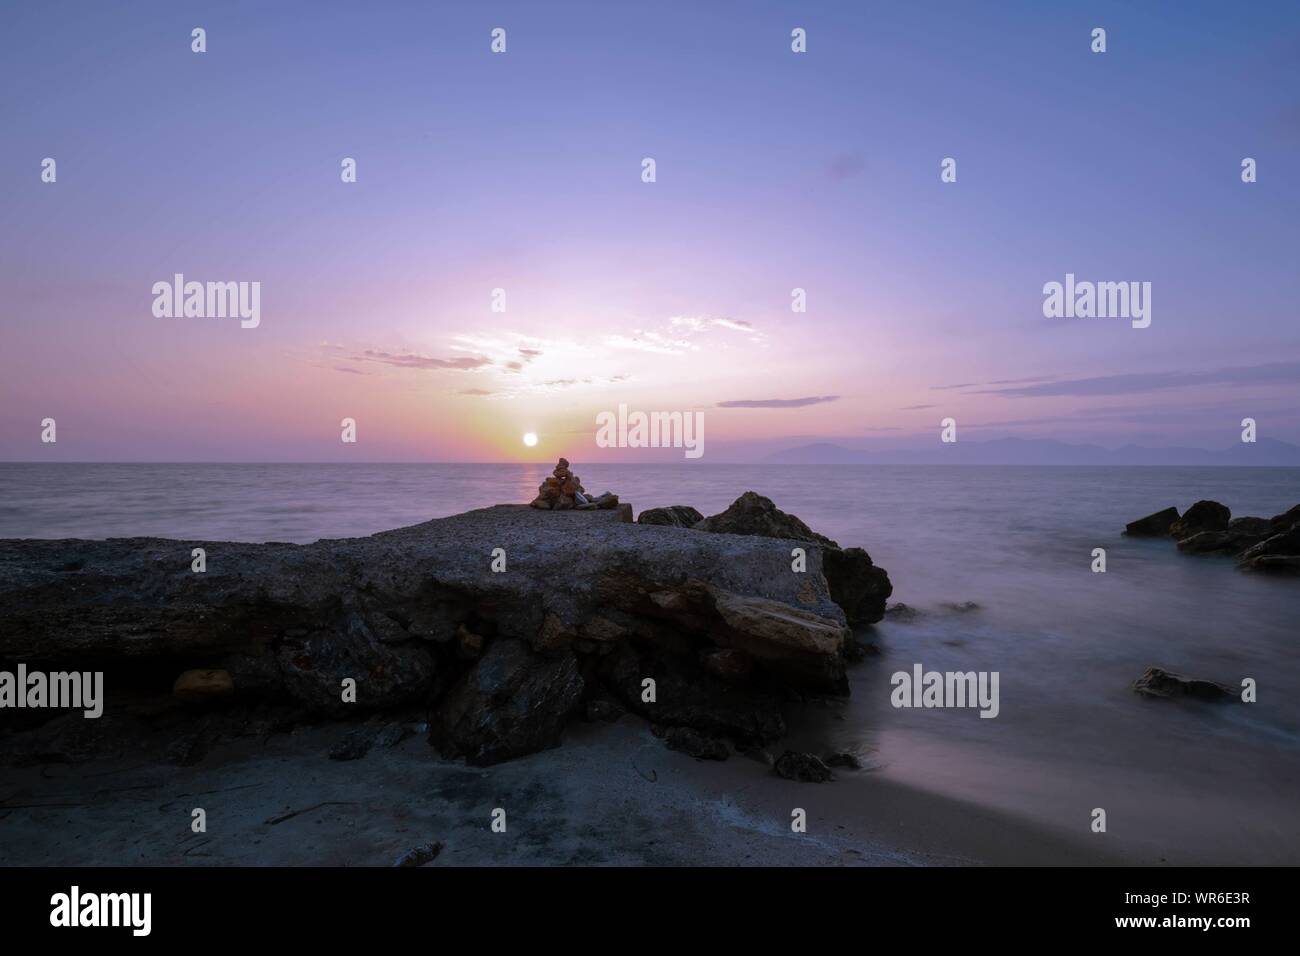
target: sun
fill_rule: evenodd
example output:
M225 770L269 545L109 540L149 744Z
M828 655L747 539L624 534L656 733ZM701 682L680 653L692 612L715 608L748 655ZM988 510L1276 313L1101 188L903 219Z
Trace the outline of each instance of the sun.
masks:
M527 432L522 437L524 445L531 448L537 445L538 441L538 436L533 432Z

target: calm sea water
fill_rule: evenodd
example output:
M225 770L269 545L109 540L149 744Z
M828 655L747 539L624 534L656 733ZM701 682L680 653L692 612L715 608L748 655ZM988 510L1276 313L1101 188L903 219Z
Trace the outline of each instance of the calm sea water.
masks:
M882 653L853 671L853 696L842 714L816 709L797 722L794 737L856 749L873 770L844 785L869 786L874 773L1012 812L1058 830L1086 835L1151 861L1300 864L1300 580L1243 575L1224 559L1182 557L1168 541L1127 540L1119 534L1126 522L1161 508L1213 497L1240 514L1271 516L1300 502L1300 469L668 465L664 466L574 465L589 490L614 490L638 509L681 502L715 514L745 490L756 490L842 544L863 546L891 573L895 598L923 612L911 625L886 621L874 630ZM549 465L0 465L0 537L164 536L190 540L307 541L371 533L490 504L529 501ZM971 711L892 709L889 676L918 662L927 669L999 671L1002 714L990 721ZM1259 703L1247 706L1205 706L1143 700L1129 686L1152 664L1237 686L1245 676L1258 681ZM1090 834L1091 810L1107 809L1108 833ZM1091 573L1091 550L1107 548L1108 573ZM943 606L968 600L980 608L960 613Z

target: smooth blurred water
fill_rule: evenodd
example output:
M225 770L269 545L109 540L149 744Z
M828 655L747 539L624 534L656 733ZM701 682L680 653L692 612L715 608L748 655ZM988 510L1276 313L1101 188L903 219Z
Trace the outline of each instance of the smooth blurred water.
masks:
M997 805L1057 828L1087 835L1093 807L1108 810L1108 833L1094 838L1170 861L1300 863L1300 580L1243 574L1228 559L1184 557L1167 541L1126 539L1119 534L1126 522L1165 507L1213 497L1240 515L1272 516L1300 502L1300 469L681 465L603 466L573 464L589 491L614 490L637 508L690 503L707 515L721 510L744 490L756 490L842 544L863 546L889 571L898 600L923 612L913 624L884 621L871 635L883 652L853 671L853 695L841 720L813 715L795 732L857 749L878 773L973 801ZM0 537L166 536L189 540L296 541L367 534L495 503L529 501L549 465L53 465L1 464ZM1001 715L981 720L974 711L893 709L889 675L919 662L927 669L1000 672ZM1218 706L1144 700L1130 686L1149 664L1238 686L1245 676L1258 681L1258 704ZM1107 549L1108 573L1090 572L1095 547ZM941 606L966 600L980 607L963 614Z

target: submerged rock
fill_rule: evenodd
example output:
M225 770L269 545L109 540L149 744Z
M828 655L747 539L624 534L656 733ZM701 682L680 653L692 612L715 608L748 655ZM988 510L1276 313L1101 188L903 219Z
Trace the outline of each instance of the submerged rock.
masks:
M1168 536L1172 526L1181 518L1178 511L1175 507L1170 507L1134 521L1126 525L1124 534L1131 536L1160 537Z
M892 621L900 623L911 623L923 616L923 612L916 608L901 602L887 606L885 613L885 617Z
M1236 699L1236 695L1232 689L1224 685L1211 681L1186 677L1151 666L1133 685L1135 691L1146 696L1165 698L1188 698L1205 701L1217 701L1224 702Z

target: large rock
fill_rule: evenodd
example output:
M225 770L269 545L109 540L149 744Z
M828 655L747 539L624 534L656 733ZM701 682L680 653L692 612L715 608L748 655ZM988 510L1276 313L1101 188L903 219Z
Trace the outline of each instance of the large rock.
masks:
M866 624L878 622L883 618L887 600L892 593L892 585L886 571L874 565L870 556L864 549L855 547L846 549L826 548L823 552L823 572L828 583L832 599L843 609L850 624Z
M637 517L637 523L642 524L659 525L686 528L692 528L704 518L694 507L680 505L669 506L644 510Z
M1300 523L1296 523L1288 530L1272 535L1245 551L1240 557L1240 566L1253 571L1267 571L1294 574L1300 574Z
M1300 523L1300 503L1287 511L1281 514L1275 516L1270 519L1270 525L1275 531L1280 532L1288 529Z
M800 518L778 510L770 499L751 491L747 491L734 501L724 512L704 518L695 526L697 530L719 533L756 536L814 542L828 547L839 547L833 540L812 531Z
M567 651L555 658L543 658L531 651L526 643L515 638L495 641L480 660L452 687L430 718L430 739L446 757L464 757L469 764L486 765L557 746L566 720L581 702L584 685L573 653Z
M841 549L835 541L813 531L799 518L779 510L770 499L750 491L740 496L725 512L704 519L695 525L696 530L733 534L780 538L818 544L822 550L822 572L828 584L832 599L842 608L850 625L875 623L883 618L887 599L892 593L892 585L885 570L874 565L868 553L862 548Z
M823 548L809 548L807 574L792 573L789 541L750 535L686 534L675 528L626 523L624 509L557 512L507 504L362 538L328 540L302 545L124 539L0 541L0 660L106 670L108 693L132 680L170 699L171 683L184 670L229 671L237 702L253 694L344 717L364 711L429 706L449 748L483 761L548 745L555 739L554 715L569 708L573 674L589 674L627 707L657 722L739 740L769 740L783 728L779 709L792 690L846 693L844 652L848 623L822 572ZM512 707L492 689L513 686L538 726L535 734L490 721L488 710ZM660 680L657 704L640 703L641 681L651 675ZM207 550L207 572L190 571L193 547ZM491 571L495 548L506 550L507 572ZM356 704L343 701L344 680L356 680ZM713 661L716 650L738 652Z
M1169 536L1171 527L1181 518L1176 508L1170 507L1127 524L1124 533L1129 536L1142 537L1160 537Z
M1175 539L1180 540L1202 532L1213 531L1225 531L1230 523L1231 513L1229 508L1212 500L1200 500L1191 506L1180 519L1174 522L1170 528L1170 533Z
M1219 531L1203 531L1177 541L1177 548L1184 553L1237 555L1274 534L1270 520L1257 517L1242 517L1231 520L1226 529Z

